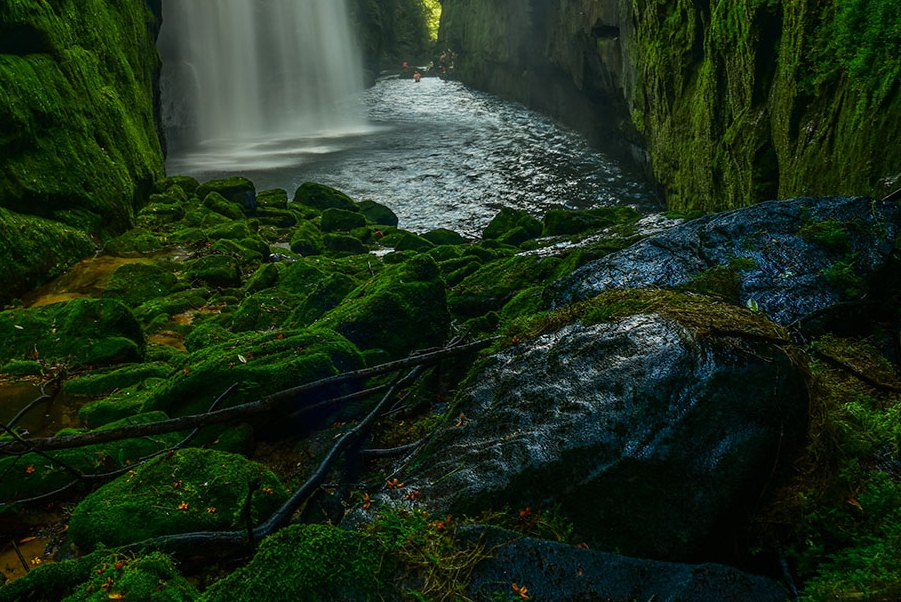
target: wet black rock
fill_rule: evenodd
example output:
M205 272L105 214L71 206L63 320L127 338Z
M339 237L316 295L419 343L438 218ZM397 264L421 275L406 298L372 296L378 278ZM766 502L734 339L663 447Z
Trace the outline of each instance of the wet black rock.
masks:
M699 288L701 292L717 292L737 303L756 306L776 323L786 325L846 301L864 297L887 269L901 221L901 209L897 203L875 201L865 198L830 197L817 199L807 198L762 203L751 207L703 217L644 240L626 249L587 264L556 285L555 305L559 306L593 297L601 291L619 288Z
M491 600L494 593L512 594L512 584L526 588L531 599L546 601L601 600L608 602L656 601L705 602L781 602L789 598L784 587L771 579L742 572L734 568L718 564L693 565L646 560L583 549L555 542L522 537L508 531L476 526L462 529L457 534L464 540L479 541L493 551L491 557L475 566L467 592L476 600Z
M737 539L780 463L791 463L793 447L804 439L808 401L805 382L791 352L752 336L746 338L703 334L662 315L641 314L588 327L579 322L487 358L457 398L462 425L442 430L417 454L402 480L422 490L422 500L436 511L471 515L505 506L545 508L557 504L574 523L576 536L597 547L643 557L672 560L722 560ZM751 322L764 320L748 311L735 309Z

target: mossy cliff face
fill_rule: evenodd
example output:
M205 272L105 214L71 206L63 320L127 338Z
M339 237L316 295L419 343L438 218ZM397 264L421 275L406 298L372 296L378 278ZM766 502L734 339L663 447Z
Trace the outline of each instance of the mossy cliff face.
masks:
M33 0L9 0L0 4L0 206L14 213L0 213L0 226L22 221L22 226L3 230L26 232L38 226L45 232L52 227L34 220L38 217L94 234L121 231L130 225L136 207L143 204L153 181L163 173L162 155L154 118L154 79L159 63L153 39L159 22L150 5L143 0L128 0L112 3L95 0L48 2ZM90 252L75 235L69 244L56 244L44 254L15 252L27 241L16 241L15 233L0 250L0 270L7 296L16 294L40 281L46 272Z
M901 170L898 150L901 138L901 93L893 50L899 44L899 4L885 0L857 0L837 6L825 0L780 3L769 0L706 1L610 0L532 0L524 7L510 1L450 0L444 3L441 46L458 51L457 74L466 81L555 113L572 114L567 87L589 102L607 125L577 116L580 127L597 133L618 129L628 141L643 143L650 167L671 207L719 210L775 198L828 193L881 195L897 185Z

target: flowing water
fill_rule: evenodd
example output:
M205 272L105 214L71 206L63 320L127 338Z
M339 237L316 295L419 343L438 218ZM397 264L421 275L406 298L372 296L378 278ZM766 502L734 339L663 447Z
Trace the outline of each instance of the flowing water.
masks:
M460 84L427 77L417 84L411 80L385 79L361 94L368 126L362 130L318 137L276 136L224 152L209 148L169 155L168 172L196 175L201 180L239 173L251 178L259 189L282 187L291 192L304 181L318 181L340 189L357 199L371 199L387 205L399 215L402 228L421 231L444 226L470 235L477 235L502 206L520 208L539 216L553 207L587 208L600 205L631 205L644 212L661 210L650 186L626 164L591 148L583 137L522 106Z

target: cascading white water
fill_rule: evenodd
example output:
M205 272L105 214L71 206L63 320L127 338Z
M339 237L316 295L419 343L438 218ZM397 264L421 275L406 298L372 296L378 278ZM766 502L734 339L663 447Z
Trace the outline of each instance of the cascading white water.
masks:
M351 32L345 0L171 0L164 3L163 27L158 44L163 60L162 82L163 122L171 149L190 171L193 162L197 168L242 168L244 162L270 161L274 166L287 164L314 141L359 129L364 122L354 101L363 81L360 57Z

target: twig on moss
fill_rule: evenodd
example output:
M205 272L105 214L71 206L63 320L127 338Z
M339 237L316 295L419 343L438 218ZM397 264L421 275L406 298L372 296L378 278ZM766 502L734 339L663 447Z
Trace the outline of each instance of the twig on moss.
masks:
M833 367L843 370L870 386L876 389L896 393L901 391L901 386L896 385L879 381L866 374L866 373L837 358L821 351L815 349L811 351L814 355Z

